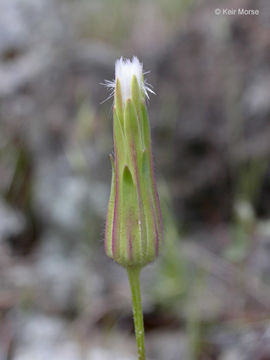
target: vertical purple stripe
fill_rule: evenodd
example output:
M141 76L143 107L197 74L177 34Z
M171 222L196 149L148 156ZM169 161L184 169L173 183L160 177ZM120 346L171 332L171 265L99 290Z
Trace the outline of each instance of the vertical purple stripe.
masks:
M115 190L115 194L114 211L113 216L112 235L112 252L113 258L116 254L117 230L117 220L118 212L119 192L119 182L118 163L118 156L116 144L115 146Z
M157 224L156 217L157 214L153 206L153 203L151 197L150 198L151 208L152 210L154 226L155 236L155 253L157 257L159 253L159 232Z
M154 174L153 160L152 155L152 151L150 147L150 159L151 177L154 190L154 194L155 206L158 213L158 221L159 229L161 233L161 237L163 237L163 228L161 211L159 198L158 194L157 187Z
M130 261L132 260L133 256L133 246L132 242L131 227L129 222L128 227L127 235L128 243L128 250L127 248L128 253L128 257Z

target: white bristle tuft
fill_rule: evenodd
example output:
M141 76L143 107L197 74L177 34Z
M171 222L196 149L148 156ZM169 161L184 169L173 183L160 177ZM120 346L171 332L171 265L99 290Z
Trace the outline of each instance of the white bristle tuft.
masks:
M153 90L151 89L151 85L144 81L143 80L143 65L135 55L132 59L133 60L121 58L116 60L115 65L115 80L112 81L106 80L104 84L110 91L110 93L108 97L105 101L114 96L115 89L116 85L116 80L119 79L121 89L123 104L124 105L127 99L131 98L131 82L134 75L136 76L139 86L145 94L145 96L149 99L148 92L155 94Z

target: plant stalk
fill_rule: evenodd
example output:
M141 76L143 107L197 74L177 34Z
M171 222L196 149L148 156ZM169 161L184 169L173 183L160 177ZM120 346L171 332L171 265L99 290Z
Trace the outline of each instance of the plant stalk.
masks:
M145 356L144 335L144 330L143 315L141 302L140 279L140 274L141 268L132 267L127 268L129 281L130 285L132 299L133 315L135 332L137 344L138 360L145 360Z

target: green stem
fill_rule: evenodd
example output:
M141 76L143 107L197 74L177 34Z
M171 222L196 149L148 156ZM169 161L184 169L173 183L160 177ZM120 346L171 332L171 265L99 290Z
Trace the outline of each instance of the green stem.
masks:
M128 271L128 275L131 291L132 299L133 313L135 332L137 344L138 360L145 360L144 334L144 330L143 315L141 302L140 281L140 274L141 268L130 267L126 270Z

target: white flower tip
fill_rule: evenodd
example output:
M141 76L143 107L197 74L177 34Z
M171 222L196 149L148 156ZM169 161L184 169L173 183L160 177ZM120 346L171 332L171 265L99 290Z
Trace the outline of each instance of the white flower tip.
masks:
M132 60L128 59L124 59L122 56L120 59L116 60L115 67L115 83L118 78L121 86L121 91L123 99L123 103L125 103L128 98L131 98L131 82L134 75L136 76L139 85L142 90L144 88L143 81L143 67L142 63L139 62L138 58L134 56Z
M144 93L147 98L149 98L148 93L149 92L154 94L150 84L143 80L143 65L135 55L132 59L126 59L122 57L116 60L115 65L115 81L105 81L104 85L108 87L111 91L109 98L113 96L115 91L117 78L119 80L121 88L122 100L124 105L127 99L131 98L131 82L134 75L136 76L139 86Z

